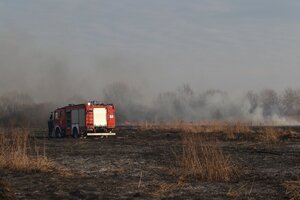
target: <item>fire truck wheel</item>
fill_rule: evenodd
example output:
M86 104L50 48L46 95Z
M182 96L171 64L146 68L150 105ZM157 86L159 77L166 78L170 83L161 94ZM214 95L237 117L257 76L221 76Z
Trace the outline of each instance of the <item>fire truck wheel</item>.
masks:
M73 138L78 138L79 136L77 128L75 128L77 127L73 128L72 134Z
M59 128L56 128L55 132L56 138L62 138L62 134Z

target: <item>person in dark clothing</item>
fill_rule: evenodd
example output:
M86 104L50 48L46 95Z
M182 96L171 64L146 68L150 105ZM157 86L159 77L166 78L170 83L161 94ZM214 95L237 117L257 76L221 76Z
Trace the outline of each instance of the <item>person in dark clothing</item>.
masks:
M54 135L52 133L54 128L53 117L53 113L51 112L48 122L48 133L49 137L52 137Z

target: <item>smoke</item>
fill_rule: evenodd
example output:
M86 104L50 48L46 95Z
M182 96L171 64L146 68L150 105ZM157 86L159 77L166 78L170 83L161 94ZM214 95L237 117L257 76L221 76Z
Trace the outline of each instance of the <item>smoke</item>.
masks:
M4 94L13 91L17 93L26 93L38 100L54 99L55 100L65 93L69 95L68 91L72 91L72 89L68 87L69 77L68 68L66 65L66 59L63 53L57 52L56 53L50 52L42 52L35 44L31 37L22 33L22 34L17 31L8 31L0 34L0 71L1 69L0 77L1 83L0 94Z
M49 111L56 106L52 103L35 103L31 97L26 94L22 93L8 93L0 97L0 126L11 127L22 127L26 126L35 127L45 127L46 125Z
M278 94L273 90L269 89L263 90L258 93L251 91L237 97L220 90L209 90L202 93L196 94L189 85L184 85L175 91L171 91L160 93L157 97L153 98L151 105L143 103L143 99L137 90L132 89L123 83L108 85L104 92L104 100L115 103L117 107L119 115L120 122L129 121L148 121L152 122L187 121L215 120L230 121L241 121L250 122L254 124L292 125L299 125L298 121L300 114L300 90L289 88Z
M281 94L269 89L256 93L251 91L239 97L235 97L223 91L217 90L209 90L202 93L195 93L189 85L184 85L176 90L161 93L157 96L153 97L152 102L148 103L139 91L122 82L118 82L109 85L102 91L103 95L101 100L106 103L115 103L117 110L117 119L119 124L127 122L165 122L180 121L195 122L205 120L238 121L250 122L254 124L293 125L299 125L298 121L300 114L300 90L290 88L285 90ZM19 126L24 124L37 127L45 126L49 112L59 106L64 106L64 103L37 103L28 95L24 93L8 93L0 97L0 124L7 126ZM74 96L68 99L68 103L83 103L88 100Z
M290 88L280 92L269 89L258 92L251 91L238 95L234 95L221 90L209 90L202 92L195 92L190 85L186 84L173 91L160 92L164 89L157 89L157 96L147 90L147 80L151 79L150 70L143 72L139 66L139 57L135 61L126 55L113 52L90 56L69 53L63 49L52 51L39 47L30 36L14 31L1 31L0 36L0 122L6 124L11 120L20 121L26 121L31 124L41 124L47 117L48 113L57 106L63 106L70 103L82 103L91 100L101 100L105 103L114 103L117 108L118 122L123 123L127 121L147 121L151 122L172 121L229 120L249 121L255 123L261 123L268 122L285 125L298 124L297 120L300 114L300 90ZM164 80L157 80L156 85L164 85ZM181 85L181 79L177 83Z
M0 95L4 95L13 91L15 93L25 93L34 98L38 102L51 102L66 103L70 100L99 99L105 86L118 81L126 81L127 84L137 85L143 81L143 72L139 72L138 67L138 63L120 53L114 51L108 52L94 52L91 56L90 52L77 52L70 47L66 46L60 49L55 49L46 45L42 46L31 37L17 30L7 30L5 31L0 31Z
M115 104L118 110L118 118L121 122L132 121L141 121L150 120L147 115L149 115L150 111L150 109L144 104L143 103L143 99L142 95L138 92L138 90L131 88L127 85L123 83L119 82L107 86L104 90L103 93L103 102L107 102Z

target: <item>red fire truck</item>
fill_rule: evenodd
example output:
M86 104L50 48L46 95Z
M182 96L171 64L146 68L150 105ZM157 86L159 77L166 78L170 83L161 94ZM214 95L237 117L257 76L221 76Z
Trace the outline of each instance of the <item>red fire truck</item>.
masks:
M112 104L101 104L97 102L93 101L86 104L76 104L78 105L71 104L64 107L58 108L53 112L51 113L50 118L48 122L49 133L49 137L54 137L61 138L69 135L75 138L89 136L101 136L116 135L112 132L116 125L115 116L115 106Z

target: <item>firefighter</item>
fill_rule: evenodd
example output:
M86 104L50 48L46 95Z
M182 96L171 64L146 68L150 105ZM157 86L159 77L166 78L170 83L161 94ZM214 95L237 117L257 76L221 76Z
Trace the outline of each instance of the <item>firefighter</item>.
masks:
M53 119L53 113L51 112L48 122L48 133L49 137L52 137L53 135L54 124Z

